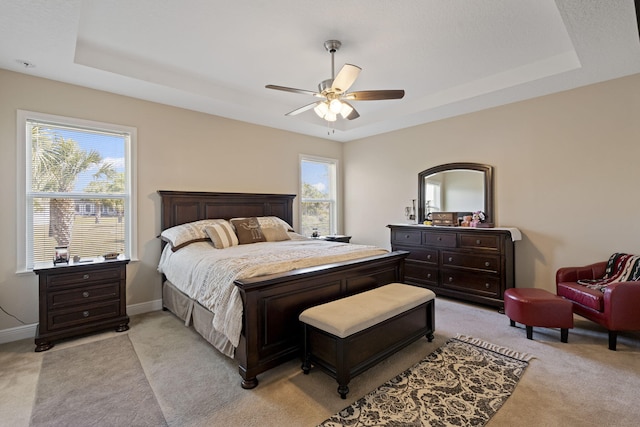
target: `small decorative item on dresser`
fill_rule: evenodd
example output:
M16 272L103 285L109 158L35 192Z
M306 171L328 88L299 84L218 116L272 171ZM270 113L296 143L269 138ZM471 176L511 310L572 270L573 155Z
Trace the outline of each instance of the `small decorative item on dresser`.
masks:
M69 254L68 247L66 246L56 246L55 249L55 253L54 264L64 263L68 263L69 261Z
M433 225L448 226L458 226L458 212L432 212L432 219Z

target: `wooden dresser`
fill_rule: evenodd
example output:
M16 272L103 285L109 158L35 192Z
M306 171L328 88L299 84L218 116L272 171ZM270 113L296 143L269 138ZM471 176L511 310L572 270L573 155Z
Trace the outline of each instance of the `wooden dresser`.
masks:
M391 242L392 250L405 250L411 252L405 262L405 282L432 289L436 294L488 305L503 309L503 294L506 289L515 287L515 261L514 240L520 240L519 230L512 228L485 228L439 227L416 225L399 225L388 225L391 230Z
M120 260L98 261L87 263L54 265L50 263L38 266L33 270L39 277L39 323L35 338L36 352L45 351L53 346L52 341L110 328L114 328L119 332L128 330L129 318L126 313L126 267L128 259Z

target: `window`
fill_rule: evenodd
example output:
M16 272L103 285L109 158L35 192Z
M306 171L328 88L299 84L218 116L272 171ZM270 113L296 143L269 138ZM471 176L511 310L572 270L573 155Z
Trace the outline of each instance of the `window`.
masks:
M18 151L19 155L18 228L18 271L30 271L36 263L54 260L56 247L67 247L70 257L92 258L111 252L121 253L132 259L136 259L135 224L135 194L134 153L136 128L23 111L18 111Z
M319 235L327 235L336 234L337 230L337 160L305 156L301 156L300 160L301 184L300 195L300 233L306 236L311 236L313 232L317 231Z

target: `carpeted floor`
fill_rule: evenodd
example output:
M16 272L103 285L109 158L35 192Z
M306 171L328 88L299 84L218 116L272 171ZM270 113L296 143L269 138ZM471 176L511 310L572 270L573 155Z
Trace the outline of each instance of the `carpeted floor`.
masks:
M35 427L55 425L60 426L94 426L98 427L117 426L166 426L162 412L140 364L139 360L127 335L123 334L118 336L88 343L78 346L45 353L37 386L30 426Z
M337 395L335 381L320 370L314 370L308 375L302 374L299 361L288 362L259 376L260 385L252 390L241 389L237 365L217 352L199 336L170 313L158 311L132 317L131 329L125 333L109 332L57 343L50 352L34 353L33 340L24 340L0 345L0 425L28 427L45 354L127 334L168 426L312 426L317 425L421 360L458 334L464 334L535 356L510 397L489 421L486 427L519 426L636 426L640 417L640 407L634 405L640 380L640 333L620 333L617 352L607 350L607 332L591 322L576 317L575 328L569 331L569 343L561 343L559 330L534 328L533 340L526 340L524 327L510 328L508 319L494 309L438 298L436 302L436 328L434 341L420 340L355 378L349 383L350 393L346 402Z

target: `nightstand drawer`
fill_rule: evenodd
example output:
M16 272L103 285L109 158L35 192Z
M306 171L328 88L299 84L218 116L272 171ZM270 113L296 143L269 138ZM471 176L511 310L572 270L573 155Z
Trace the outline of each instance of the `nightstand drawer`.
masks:
M120 300L116 300L105 303L94 304L81 307L51 311L48 314L49 329L52 330L77 326L105 319L114 318L120 315Z
M113 281L121 279L121 270L117 268L94 268L94 269L76 272L53 274L47 276L47 287L58 287L90 282L95 281Z
M98 301L118 299L120 298L119 282L89 286L84 286L80 288L49 292L47 296L49 309L57 309L61 307L70 306L80 304L90 304Z

